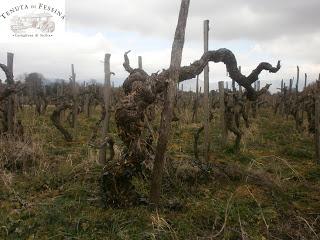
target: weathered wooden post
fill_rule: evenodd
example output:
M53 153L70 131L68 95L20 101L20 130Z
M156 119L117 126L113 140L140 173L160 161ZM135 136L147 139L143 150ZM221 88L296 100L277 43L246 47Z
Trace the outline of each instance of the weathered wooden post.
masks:
M142 62L142 56L138 56L138 63L139 69L143 70L141 69L143 69Z
M289 88L289 93L292 93L293 79L290 79Z
M84 113L89 119L90 115L90 95L88 92L85 96L84 109ZM84 88L88 91L89 90L88 83L85 82Z
M305 78L304 89L306 89L307 85L307 73L305 73Z
M193 97L191 85L190 84L188 95L188 101L190 107L193 101Z
M296 93L298 93L299 89L298 91L299 86L299 82L300 72L299 66L297 66L297 74L296 87Z
M236 92L236 89L235 82L236 81L232 80L232 91L235 92Z
M57 97L60 98L63 96L63 91L64 93L63 86L63 82L59 83L58 81L57 83ZM59 117L60 122L62 122L63 118L63 112L60 112Z
M280 93L283 94L284 94L285 90L284 87L285 89L285 84L283 78L281 81ZM282 116L284 112L283 113L284 109L284 105L283 101L281 101L279 107L279 111Z
M167 90L165 96L164 108L162 112L161 121L159 131L159 138L157 144L152 177L150 197L150 202L158 205L160 200L161 192L162 178L163 170L164 166L165 154L167 147L171 125L172 118L174 105L174 101L176 90L176 85L179 79L179 75L181 64L183 47L184 45L186 24L187 22L190 0L182 0L180 10L179 16L172 48L171 57L170 70Z
M315 143L316 157L316 161L319 165L320 163L320 95L316 94L315 99Z
M242 87L239 83L239 91L241 95L242 93ZM241 73L241 66L237 67L239 68L239 72Z
M115 99L115 98L114 94L115 90L114 91L115 87L114 81L112 81L111 88L111 98L110 105L111 107L113 103L114 105Z
M15 99L14 95L11 95L8 99L7 112L7 116L8 132L13 135L15 131ZM12 74L13 76L13 66L14 54L8 52L7 55L7 65L8 69ZM8 80L7 84L10 85L14 84L14 82L13 77L12 79L8 79Z
M77 123L78 105L77 87L76 78L76 74L74 68L74 64L72 64L71 67L71 73L72 71L71 79L72 89L74 105L73 106L72 117L73 115L72 122L72 127L75 128L76 128Z
M198 120L198 113L199 97L199 75L197 75L196 82L196 94L194 103L193 116L193 122L197 122Z
M107 135L109 127L109 114L110 98L111 88L111 84L110 77L111 79L110 62L111 54L105 54L104 67L105 78L103 90L104 99L104 103L106 111L106 114L104 119L102 123L102 135L104 139ZM106 148L104 147L99 150L99 162L104 165L106 164Z
M288 93L286 84L284 81L283 91L284 101L282 101L282 115L286 115L286 118L288 118L288 115L285 113L287 112L285 108L285 103L287 96Z
M221 137L221 143L224 147L226 145L227 141L227 135L228 133L226 123L225 109L224 92L224 83L223 81L219 81L218 83L219 89L219 93L220 111L220 121L222 134Z
M209 136L210 132L209 125L209 78L209 64L207 64L207 65L204 69L204 160L208 162L209 160ZM204 23L203 27L204 35L204 52L207 52L209 48L209 20L205 20Z
M198 121L198 112L199 98L199 75L197 76L196 85L196 102L197 100L196 109L196 114L195 118L196 116L196 121ZM201 86L200 88L200 93L201 91Z

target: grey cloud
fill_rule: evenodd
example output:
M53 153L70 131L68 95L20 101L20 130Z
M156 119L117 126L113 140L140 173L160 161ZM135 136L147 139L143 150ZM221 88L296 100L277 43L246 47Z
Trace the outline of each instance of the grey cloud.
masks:
M304 34L308 34L320 30L320 15L317 13L320 8L320 1L316 0L300 1L302 0L271 0L267 1L255 0L250 1L240 0L199 0L191 2L190 11L189 26L201 26L202 19L210 19L214 25L215 37L219 40L239 39L239 38L255 40L267 40L276 38L280 36L294 36ZM71 29L74 27L93 27L100 31L104 31L108 29L115 29L127 31L132 31L147 35L155 35L165 37L171 37L174 30L180 1L164 0L160 1L154 0L138 0L134 1L130 0L106 1L100 0L94 1L80 0L78 1L69 1L67 8L69 17L69 25ZM191 27L188 35L192 39L198 39L198 34Z
M56 44L29 45L9 43L0 45L0 51L4 52L11 50L15 52L17 57L15 63L17 73L41 70L45 75L52 78L59 77L67 78L70 73L70 64L75 62L79 79L92 78L103 79L102 66L98 64L106 50L112 52L112 69L117 74L114 79L122 80L128 75L122 68L123 52L130 49L134 50L135 46L130 45L128 40L128 46L119 46L116 39L111 36L107 40L105 35L93 37L97 32L105 33L109 31L113 31L120 35L130 36L130 32L138 33L141 39L149 39L148 43L155 46L144 46L140 43L140 52L132 52L132 58L137 59L134 55L141 54L144 58L144 65L149 73L168 66L170 59L170 44L165 44L171 43L176 25L180 0L73 0L67 0L67 27L72 33L76 33L70 40ZM310 79L314 79L320 70L320 58L318 50L320 46L320 15L318 11L320 7L320 0L271 0L267 1L257 0L192 0L187 27L186 42L183 57L184 64L188 64L202 55L202 21L210 18L211 28L210 35L212 39L210 48L216 48L217 45L227 47L234 51L245 73L249 72L261 61L269 61L274 64L279 59L283 60L284 68L276 75L268 74L262 75L263 78L277 82L281 78L293 77L296 65L305 64L304 71L310 72ZM214 82L221 80L226 81L224 66L213 65L211 73ZM249 40L250 49L257 45L258 50L250 50L246 53L238 47L241 39Z

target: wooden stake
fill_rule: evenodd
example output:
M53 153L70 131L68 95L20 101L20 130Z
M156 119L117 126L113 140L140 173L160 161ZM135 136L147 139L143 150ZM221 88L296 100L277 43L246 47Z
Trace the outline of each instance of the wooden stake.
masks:
M84 113L89 119L90 115L90 95L88 94L85 95L84 109ZM84 85L85 90L89 90L88 85L87 83L86 85L86 81Z
M298 65L297 68L297 74L296 87L296 93L298 93L299 80L300 74L300 70Z
M204 69L204 159L207 163L209 160L209 136L210 132L209 125L209 78L209 65L207 65ZM207 52L209 48L209 20L205 20L204 23L203 27L204 35L204 52Z
M57 97L59 98L63 96L63 82L59 83L57 83ZM60 112L59 117L60 122L64 121L63 120L63 112Z
M199 76L198 74L196 81L196 97L195 104L195 108L194 112L195 110L194 117L196 119L194 119L196 123L198 120L198 113L199 97Z
M305 78L304 89L306 89L307 85L307 73L305 73Z
M239 91L241 95L242 93L242 87L239 83ZM239 72L241 73L241 66L237 67L239 68Z
M74 67L73 63L71 66L71 70L72 74L71 76L73 96L74 105L73 108L73 112L72 127L75 128L76 128L77 124L78 105L77 87L76 80L76 76L74 68Z
M14 95L12 95L8 98L7 115L7 120L8 128L8 132L13 135L15 130L15 108L14 99L15 99ZM8 69L12 74L13 72L13 64L14 54L12 53L7 53L7 65ZM9 81L11 82L7 82L8 85L14 84L14 81Z
M140 56L138 57L138 61L139 69L143 70L141 69L143 69L142 62L142 56Z
M316 161L319 165L320 163L320 124L319 126L320 120L320 96L317 94L315 97L315 145L316 157Z
M165 97L164 108L162 112L161 121L159 131L159 136L155 157L152 177L150 197L150 202L158 205L160 201L161 191L162 177L165 159L165 154L169 137L173 112L175 95L176 91L176 85L179 80L179 75L181 64L183 47L184 45L186 24L187 22L190 0L181 0L181 4L179 16L174 39L172 47L171 58L170 70L167 89L165 93Z
M104 67L105 78L103 90L105 108L106 110L106 114L103 122L102 123L102 135L104 139L107 135L109 127L109 109L110 101L111 85L110 78L111 80L110 62L111 54L105 54ZM106 164L106 148L101 148L99 152L99 162L104 165Z
M227 141L227 133L228 135L226 124L225 110L224 93L224 83L223 81L219 81L218 86L219 84L219 91L220 109L220 119L222 135L221 138L221 143L224 147L226 145Z
M292 93L292 91L293 79L290 79L289 88L289 93Z

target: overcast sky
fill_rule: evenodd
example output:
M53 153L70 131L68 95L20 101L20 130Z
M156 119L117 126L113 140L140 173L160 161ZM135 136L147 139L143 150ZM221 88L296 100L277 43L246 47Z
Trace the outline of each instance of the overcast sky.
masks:
M56 78L68 79L70 72L70 64L74 62L77 75L77 80L82 81L92 79L102 80L104 75L102 61L105 53L111 53L111 68L116 74L113 79L117 85L121 83L127 75L122 66L124 51L132 50L129 56L133 67L137 66L137 59L140 54L143 58L143 67L149 74L170 66L170 53L181 0L79 0L73 1L67 0L66 13L67 18L66 34L62 39L54 41L47 41L39 43L12 43L6 42L0 44L0 62L5 62L5 52L10 51L15 53L14 71L16 76L23 73L36 71L51 79ZM320 0L271 0L267 1L255 0L191 0L186 33L186 41L183 54L183 64L188 64L201 57L203 50L203 20L210 19L210 50L226 47L233 51L244 74L249 74L261 60L276 64L278 59L282 61L282 69L276 74L262 73L261 78L262 83L273 83L273 89L279 86L281 79L287 81L291 78L296 76L296 65L300 66L302 80L306 71L311 82L317 79L320 71ZM216 88L217 82L221 80L228 81L223 64L210 64L210 76L211 88Z

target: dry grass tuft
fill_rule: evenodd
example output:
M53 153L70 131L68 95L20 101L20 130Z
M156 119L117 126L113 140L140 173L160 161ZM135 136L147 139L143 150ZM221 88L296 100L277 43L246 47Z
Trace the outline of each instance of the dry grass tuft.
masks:
M151 216L151 220L153 231L153 233L151 237L154 239L159 239L159 236L161 239L161 236L165 236L169 237L168 239L176 240L178 239L177 235L175 231L171 226L164 218L160 216L158 212L155 213L157 214L152 214Z
M30 169L40 165L40 161L43 157L43 153L42 144L34 142L29 138L21 139L17 139L10 136L0 135L0 169L4 170L8 170L14 172L25 172Z

